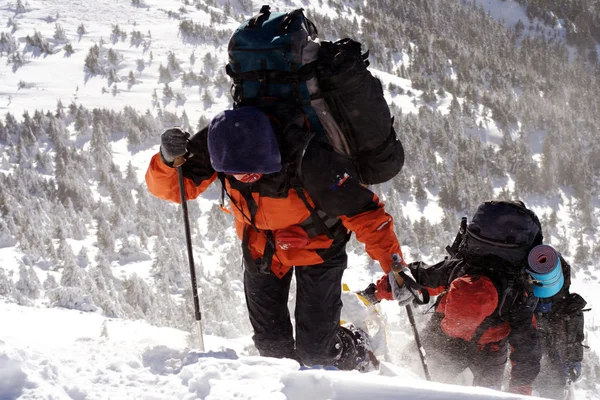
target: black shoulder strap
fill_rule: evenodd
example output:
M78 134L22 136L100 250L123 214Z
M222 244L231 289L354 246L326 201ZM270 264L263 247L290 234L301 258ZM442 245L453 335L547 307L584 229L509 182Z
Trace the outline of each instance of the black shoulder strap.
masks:
M250 216L248 217L243 210L230 196L225 187L225 174L221 173L218 173L218 177L221 183L221 207L223 207L225 194L229 199L230 203L238 209L242 215L247 221L250 226L244 229L242 240L242 249L244 257L247 262L255 263L251 255L248 245L248 230L250 227L259 233L259 231L254 222L258 207L257 203L252 196L251 190L239 190L243 197L250 212ZM272 231L265 230L264 232L267 238L266 244L258 267L259 272L266 274L270 273L273 255L276 255L274 237Z
M467 216L461 218L461 221L459 230L452 245L450 246L446 246L446 250L452 258L458 258L458 252L460 243L461 243L466 232L467 224Z
M325 234L330 239L335 239L331 231L327 226L315 208L311 206L302 188L295 185L293 188L306 207L310 211L312 221L315 226L316 230L321 234Z
M320 234L324 234L330 239L335 239L333 234L323 219L319 214L317 209L311 205L306 196L302 187L301 180L301 170L303 157L308 146L315 136L315 134L293 126L288 125L284 130L282 140L287 149L288 157L290 158L289 173L290 184L297 194L305 206L310 211L312 221L316 230Z
M254 218L256 214L257 206L254 200L250 194L251 203L248 199L242 192L242 195L246 201L251 214L249 218L244 212L242 208L233 200L229 194L226 189L225 178L225 173L219 172L217 176L221 184L221 197L220 204L221 208L224 208L224 197L227 196L231 204L239 210L242 215L247 221L250 226L256 231L259 231L254 222Z

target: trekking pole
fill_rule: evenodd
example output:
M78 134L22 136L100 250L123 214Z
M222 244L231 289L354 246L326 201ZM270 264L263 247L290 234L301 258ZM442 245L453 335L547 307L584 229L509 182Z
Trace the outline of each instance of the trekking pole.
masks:
M421 344L420 337L416 325L413 312L409 303L405 307L408 315L409 321L411 325L413 333L418 349L425 376L428 381L431 381L431 378L426 360L425 351ZM360 296L364 297L368 302L372 304L376 304L381 301L374 295L377 289L375 284L371 283L367 288L361 291L355 292ZM396 280L404 285L404 281L400 275L396 271L394 274Z
M197 282L192 247L191 233L190 228L184 182L182 167L177 167L180 195L185 229L188 257L190 270L194 307L195 319L197 323L199 339L199 348L200 352L204 352L204 344L201 317L197 287Z
M419 333L416 324L413 313L412 308L410 304L406 304L405 307L413 332L415 340L419 353L425 376L428 381L431 381L431 377L429 371L427 363L425 350L422 346ZM409 288L408 282L409 284L408 277L405 280L401 274L402 266L399 259L397 255L393 255L394 262L392 265L392 272L396 281L400 287L407 285L407 288ZM427 297L427 301L429 300Z
M425 349L421 345L420 337L415 321L411 305L406 305L405 307L407 312L410 323L411 324L414 336L418 349L425 376L428 381L431 381L431 377L429 371L426 359Z

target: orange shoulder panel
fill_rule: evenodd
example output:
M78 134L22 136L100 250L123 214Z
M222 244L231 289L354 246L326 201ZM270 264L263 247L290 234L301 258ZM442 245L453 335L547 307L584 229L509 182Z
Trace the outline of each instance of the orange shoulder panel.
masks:
M154 195L159 198L172 201L177 203L181 203L177 169L167 165L162 161L159 152L153 156L151 160L145 176L146 181L149 191ZM210 184L216 179L217 175L215 172L210 179L201 182L200 186L196 186L192 180L184 178L184 183L186 199L194 199L207 189Z

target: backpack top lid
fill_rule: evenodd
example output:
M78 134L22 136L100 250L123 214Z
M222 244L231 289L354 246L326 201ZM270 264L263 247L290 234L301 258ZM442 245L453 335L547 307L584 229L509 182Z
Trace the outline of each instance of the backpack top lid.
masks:
M230 39L228 46L229 60L228 69L235 74L240 74L249 72L274 70L279 71L297 72L302 66L316 59L319 47L317 30L313 23L305 16L302 9L297 9L287 13L283 12L270 12L267 6L263 6L259 14L243 22L236 30Z
M472 260L492 256L498 257L511 264L525 266L529 252L535 245L542 243L543 238L541 225L535 213L527 208L521 201L486 201L479 206L472 220L468 225L465 236L459 247L459 252L464 258Z

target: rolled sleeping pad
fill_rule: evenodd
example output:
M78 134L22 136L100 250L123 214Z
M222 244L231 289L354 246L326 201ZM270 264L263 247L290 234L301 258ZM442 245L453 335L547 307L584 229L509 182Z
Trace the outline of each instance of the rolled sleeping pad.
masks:
M546 245L538 245L531 250L528 256L528 264L529 266L528 273L536 280L533 291L535 296L539 298L548 298L553 296L559 292L564 283L564 278L560 259L557 252L553 247Z

